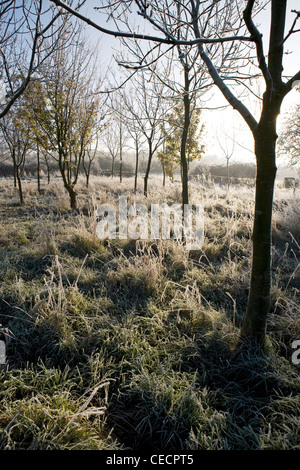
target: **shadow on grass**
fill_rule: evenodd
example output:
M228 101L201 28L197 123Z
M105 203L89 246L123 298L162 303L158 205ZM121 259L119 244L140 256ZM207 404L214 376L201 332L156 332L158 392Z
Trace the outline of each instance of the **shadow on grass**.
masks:
M285 364L259 351L246 351L235 357L223 346L212 341L204 350L200 350L198 356L193 356L194 370L191 363L186 368L186 358L182 357L182 367L177 370L162 366L161 370L151 373L146 369L133 373L131 381L111 402L108 424L113 427L115 434L124 445L136 451L174 451L191 449L200 450L257 450L261 448L276 448L277 443L273 444L270 435L269 420L274 420L274 427L281 426L285 418L272 414L275 407L281 408L280 402L285 403L287 399L295 400L299 392L295 374L292 381L287 380ZM292 414L296 410L295 405Z
M23 254L21 258L16 262L15 266L18 271L24 280L32 280L41 278L45 273L46 275L47 270L51 265L51 258L48 256L44 256L40 252L34 253Z

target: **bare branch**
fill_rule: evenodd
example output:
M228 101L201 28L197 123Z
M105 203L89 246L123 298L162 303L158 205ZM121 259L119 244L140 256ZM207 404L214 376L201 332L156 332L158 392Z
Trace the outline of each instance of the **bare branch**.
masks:
M115 31L101 27L101 26L74 9L59 0L51 0L55 5L65 9L67 11L79 19L83 21L97 30L108 35L113 36L117 38L123 38L136 39L150 41L159 42L163 44L187 45L192 46L199 44L215 44L236 41L247 41L252 42L255 40L251 37L245 36L233 36L214 38L198 38L194 40L177 40L176 37L172 36L166 31L164 31L167 37L155 36L129 32Z
M3 99L0 114L0 118L3 118L26 89L30 81L32 76L53 51L55 47L54 43L50 44L50 38L54 36L52 29L56 20L63 14L59 12L54 13L54 7L43 9L43 0L39 0L35 2L30 2L29 6L22 1L18 6L17 2L9 2L9 6L6 2L1 2L0 9L0 15L2 23L6 26L1 30L0 44L1 42L1 58L4 68L5 73L1 77L2 81L9 91ZM45 24L42 24L42 18L45 18ZM30 56L26 62L28 52ZM43 43L47 43L44 48Z
M300 69L293 77L289 79L285 86L284 96L290 92L295 86L295 85L299 83L300 79Z
M254 39L256 45L257 57L260 68L267 83L271 83L272 79L266 62L264 53L263 49L262 34L258 30L253 21L252 16L253 9L255 0L248 0L247 5L243 13L243 17L246 25L251 35Z
M296 16L290 29L288 33L284 39L283 38L282 44L284 44L291 35L297 32L300 32L300 29L297 29L296 31L295 27L297 22L300 17L300 11L292 10L291 12L296 14Z
M257 126L257 122L248 109L231 91L226 85L223 80L220 76L216 69L211 60L205 52L202 44L198 44L200 55L202 59L206 65L211 76L214 82L217 86L223 95L233 108L238 111L248 125L251 131L254 132ZM191 0L193 7L193 25L196 37L200 37L200 32L198 23L197 19L198 15L198 11L196 6L194 0Z

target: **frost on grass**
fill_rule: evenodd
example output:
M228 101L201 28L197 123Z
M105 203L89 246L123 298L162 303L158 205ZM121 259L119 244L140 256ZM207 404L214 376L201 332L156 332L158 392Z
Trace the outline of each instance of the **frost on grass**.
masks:
M299 309L299 259L300 255L299 206L297 194L278 186L275 193L273 225L271 309L268 322L267 351L263 354L251 353L236 354L236 347L247 300L251 257L251 234L253 218L253 188L233 185L229 194L219 185L191 181L191 203L203 203L205 211L205 243L201 250L189 252L179 243L172 240L155 241L99 240L96 235L96 207L103 202L114 204L120 195L126 196L129 204L174 203L180 200L180 184L169 184L162 190L160 180L151 179L149 200L145 200L141 190L134 195L132 178L124 179L122 185L105 177L92 177L88 191L83 180L78 182L79 212L70 213L60 182L54 179L38 197L33 183L25 184L26 207L19 209L11 181L1 181L0 191L2 218L0 233L0 281L1 334L5 334L7 363L0 371L0 449L162 449L175 450L212 449L299 449L299 367L291 363L293 341L300 338Z

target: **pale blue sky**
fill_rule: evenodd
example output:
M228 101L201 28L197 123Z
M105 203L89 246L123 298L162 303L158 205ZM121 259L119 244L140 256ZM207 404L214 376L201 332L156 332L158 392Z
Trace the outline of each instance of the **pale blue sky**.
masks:
M217 142L216 135L224 132L230 138L234 138L245 147L250 150L244 150L240 145L235 145L233 159L254 161L254 157L251 153L251 149L253 148L252 137L246 126L240 116L230 108L224 111L205 111L205 117L207 132L207 160L210 155L216 154L222 157L222 152L219 147ZM91 40L100 41L100 60L106 70L113 62L113 55L117 53L120 49L120 44L118 40L111 36L106 35L99 32L88 26L87 33ZM285 55L284 62L284 74L289 75L293 75L300 67L300 56L299 43L300 33L291 36L286 43L286 51L291 52ZM268 49L268 42L270 22L270 5L256 17L255 21L265 38L265 54ZM100 3L96 0L88 0L86 10L93 21L97 22L106 28L112 23L106 23L105 16L93 10L93 7ZM295 17L291 10L299 8L299 0L288 0L288 11L286 25L286 31L288 32ZM290 106L300 101L300 94L293 90L286 98L282 107L282 114L288 110ZM212 107L225 103L224 99L215 86L209 102ZM254 114L259 117L259 102L250 97L248 104ZM115 67L115 76L118 77L118 69ZM280 130L281 116L278 121ZM148 30L149 26L146 22L146 27Z

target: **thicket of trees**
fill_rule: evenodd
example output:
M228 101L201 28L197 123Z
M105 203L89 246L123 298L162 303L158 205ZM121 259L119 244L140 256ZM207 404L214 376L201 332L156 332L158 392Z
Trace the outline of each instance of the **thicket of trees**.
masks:
M230 178L255 178L256 172L255 164L249 163L245 163L235 162L230 165ZM212 176L223 177L226 181L228 177L228 171L227 162L224 164L215 164L208 166L203 166L200 164L196 166L192 172L192 175L203 174L207 173Z
M158 70L154 71L149 67L140 70L129 80L127 85L116 89L113 93L102 93L101 89L110 88L109 77L104 77L96 46L92 47L84 35L83 27L74 20L71 15L62 15L62 10L52 19L49 52L31 73L31 79L22 90L16 102L11 102L9 97L3 98L3 117L1 121L1 134L4 159L9 155L14 169L15 186L19 187L20 203L24 203L22 184L22 177L28 158L32 168L32 155L35 154L38 192L41 190L41 168L46 166L48 183L50 182L52 170L59 171L65 188L69 195L71 209L77 209L77 197L76 186L80 172L85 175L87 187L94 163L101 153L111 160L111 176L115 177L116 170L122 183L124 163L128 169L129 163L123 161L124 155L134 149L135 154L135 173L134 191L137 187L139 170L144 171L144 196L148 195L148 183L154 157L162 148L167 146L169 151L171 132L177 150L171 155L161 158L163 171L173 180L173 174L169 171L171 159L175 162L174 170L180 165L183 184L183 189L187 187L189 161L200 160L204 150L203 142L200 138L204 123L199 124L200 109L191 109L191 118L184 156L187 162L186 171L183 167L181 145L185 118L183 104L174 87L167 86L161 78L166 77L164 69L158 76ZM138 47L134 51L135 56L143 53ZM196 106L196 94L193 90L193 106ZM27 32L32 31L32 26L27 24ZM15 31L15 42L20 41ZM55 28L55 21L59 22L59 26ZM141 168L141 154L144 164ZM17 144L12 141L18 139L18 152ZM173 63L168 59L169 67ZM9 100L9 109L5 109ZM186 191L185 202L188 202ZM24 147L21 153L21 143Z
M28 135L33 145L37 145L45 154L57 161L64 186L70 197L70 205L72 209L77 209L77 201L76 184L78 180L79 172L86 160L84 158L100 130L102 117L100 99L94 94L100 85L96 70L97 56L82 36L81 31L77 31L75 35L67 31L62 31L62 41L66 35L73 35L72 44L66 50L60 48L52 54L50 62L40 72L40 80L31 84L23 96L23 133Z
M57 160L64 185L70 196L71 208L76 209L76 184L80 168L85 159L99 129L103 131L103 115L107 114L111 122L106 131L118 124L118 131L113 139L119 138L120 181L122 180L123 132L126 127L135 143L137 169L141 145L147 145L148 156L144 182L144 195L148 195L148 180L154 153L161 149L161 159L166 170L167 159L180 162L182 179L182 203L189 203L188 186L188 162L194 157L189 144L193 128L197 108L201 108L205 92L216 86L229 105L239 113L253 136L256 161L256 187L253 235L253 251L249 298L242 328L242 338L260 345L264 343L267 317L270 304L271 270L271 229L273 194L276 171L277 120L283 100L300 78L300 71L296 70L292 77L283 77L284 54L289 40L296 33L300 11L293 11L294 18L290 25L286 25L289 0L194 0L174 1L118 0L99 1L100 11L106 14L109 21L106 28L84 15L84 1L80 5L54 0L52 2L32 1L28 10L21 1L26 20L20 22L14 2L2 2L0 13L2 23L0 32L2 65L5 72L2 78L7 95L2 100L2 117L9 114L13 104L19 99L7 122L1 121L2 133L15 165L17 181L29 145ZM123 83L114 88L121 90L119 97L108 111L103 112L103 84L96 83L87 63L91 64L93 57L85 48L85 40L79 38L75 20L86 23L100 32L120 38L128 52L117 60L124 71ZM269 4L270 25L267 54L263 36L255 22L256 15ZM260 110L257 117L249 110L247 94L256 78L260 84ZM167 120L180 121L180 126L166 138L165 124ZM200 128L197 145L194 138L193 148L200 159L203 152ZM31 39L31 45L21 47L20 35L24 34L24 28ZM22 152L12 140L12 135L22 136ZM147 26L143 33L136 27L137 18L141 18ZM32 79L32 91L26 96L30 79ZM28 122L29 134L24 129L24 122Z

